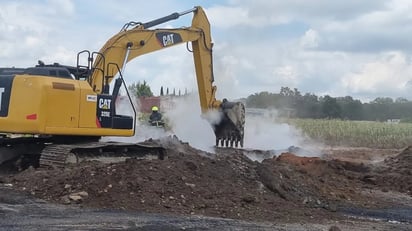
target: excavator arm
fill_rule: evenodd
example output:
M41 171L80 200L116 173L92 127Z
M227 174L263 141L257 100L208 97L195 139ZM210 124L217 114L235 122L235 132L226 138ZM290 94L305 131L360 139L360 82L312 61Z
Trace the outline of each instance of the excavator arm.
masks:
M218 111L221 115L219 121L211 121L216 137L216 145L229 146L243 146L245 115L245 109L243 104L239 103L217 100L214 96L218 87L214 86L212 47L210 24L203 9L199 6L181 13L176 13L145 23L140 23L132 22L125 25L120 32L109 39L99 52L94 61L89 82L91 86L96 93L107 93L108 86L119 70L123 69L128 62L139 56L176 45L191 42L196 74L201 109L203 115L212 110ZM191 26L182 28L170 29L149 29L149 28L180 17L180 16L194 12Z

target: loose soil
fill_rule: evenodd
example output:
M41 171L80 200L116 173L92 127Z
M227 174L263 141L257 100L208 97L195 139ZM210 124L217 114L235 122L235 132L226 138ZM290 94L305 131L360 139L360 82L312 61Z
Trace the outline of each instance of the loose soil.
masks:
M401 150L376 149L332 148L323 150L318 157L301 157L293 153L293 149L274 155L274 151L217 148L213 154L196 149L174 137L159 140L149 140L167 149L167 160L130 159L117 163L106 163L91 161L69 165L63 169L28 169L22 172L2 177L1 182L13 185L14 189L30 193L36 197L49 201L64 204L75 204L89 208L104 208L167 214L192 215L199 215L259 222L323 222L346 219L349 214L356 216L368 211L402 208L412 209L412 146ZM397 222L410 222L409 217L399 216ZM260 157L263 161L252 161L251 156Z

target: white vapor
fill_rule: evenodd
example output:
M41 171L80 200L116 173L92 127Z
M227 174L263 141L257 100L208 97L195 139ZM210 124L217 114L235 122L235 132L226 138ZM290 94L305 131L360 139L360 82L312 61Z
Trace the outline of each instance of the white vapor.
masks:
M195 93L184 96L176 97L171 96L161 103L161 110L164 118L171 130L167 131L148 125L146 121L141 121L137 120L136 127L136 134L132 137L111 137L102 139L109 141L134 142L140 142L149 139L159 139L173 135L177 136L182 142L186 142L193 147L207 152L214 153L215 137L211 123L215 123L219 119L216 113L210 113L202 116L199 101L198 94ZM275 123L276 112L272 111L266 111L266 113L258 115L246 113L244 144L244 149L254 149L275 151L286 150L291 147L303 147L303 153L294 153L298 155L313 156L320 154L313 145L308 142L296 128L285 123ZM122 100L118 105L118 113L125 115L131 115L132 111L128 100ZM139 110L139 105L135 105L136 109Z
M163 128L159 128L149 125L147 121L141 121L136 117L135 130L135 135L131 137L102 137L102 141L128 142L130 143L141 142L150 139L159 139L173 134L169 132L166 132ZM117 114L122 115L133 116L133 109L127 97L121 97L116 104L116 109ZM135 103L134 106L137 113L137 117L139 117L140 105ZM138 100L133 97L132 100L133 102L138 102Z
M172 128L173 132L178 138L184 142L188 142L191 146L202 150L210 152L214 152L213 147L215 144L215 137L212 126L210 124L206 119L202 118L199 100L197 93L193 93L195 94L190 94L183 97L176 97L173 101L174 106L167 111L166 111L165 115Z
M246 116L245 132L244 147L246 148L268 150L286 149L291 146L296 146L302 143L303 139L300 134L298 130L291 126L285 123L279 124L274 122L274 118L262 116L250 116Z
M273 153L277 155L281 154L283 152L291 152L299 156L321 156L323 145L313 141L303 135L302 132L293 126L286 123L279 123L276 119L277 115L276 111L270 111L268 110L263 114L258 115L254 114L247 114L246 117L244 145L246 149L254 149L275 151Z

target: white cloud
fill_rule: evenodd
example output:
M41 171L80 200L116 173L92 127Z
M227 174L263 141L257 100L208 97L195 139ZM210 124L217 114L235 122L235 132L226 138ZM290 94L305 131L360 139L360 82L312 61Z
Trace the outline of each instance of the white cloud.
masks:
M298 74L297 70L293 67L289 65L285 65L287 66L283 66L275 68L274 73L273 71L274 78L278 84L278 85L283 86L297 87L296 86L300 80L298 78L297 80Z
M46 4L47 5L46 9L49 10L50 14L56 15L56 16L60 15L60 16L64 15L69 16L73 15L75 11L75 6L72 0L48 0Z
M207 9L206 13L207 13L210 20L213 25L217 25L223 28L228 28L233 27L239 25L248 25L250 24L250 20L248 20L248 13L246 10L239 7L234 7L218 6L220 7L215 7Z
M30 49L30 47L34 47L40 45L41 45L42 42L40 38L33 36L27 36L25 39L25 45L29 47Z
M192 57L192 53L188 52L185 45L177 45L177 46L151 53L138 57L127 64L125 72L125 79L127 83L140 82L146 81L151 88L153 93L156 95L160 95L160 89L163 85L165 91L168 87L171 94L174 88L177 94L179 90L183 93L187 90L189 92L197 90L197 87L195 75L194 62Z
M277 14L273 13L269 14L261 14L260 12L256 12L253 6L249 6L246 4L239 6L241 4L237 4L232 6L228 6L216 5L206 10L211 22L214 26L222 28L241 27L247 27L264 28L265 26L277 24L287 23L291 18L283 14Z
M1 20L0 25L1 42L0 49L2 49L0 57L4 59L1 65L10 66L20 66L22 67L35 64L40 57L51 55L55 52L54 44L56 47L61 40L55 36L63 29L64 16L73 14L73 6L70 1L53 1L40 4L36 4L36 2L18 1L7 1L0 4L0 16Z
M54 48L52 53L47 54L39 58L41 60L46 63L58 63L67 65L68 64L72 64L74 60L73 60L75 56L76 58L77 52L70 50L63 46L58 46Z
M304 35L300 40L300 45L304 48L314 48L318 47L319 41L319 35L317 31L312 29L310 29L306 31Z
M349 94L357 94L361 93L376 96L381 93L383 96L399 94L397 96L407 96L408 94L406 86L407 82L412 79L412 63L408 62L408 58L402 53L396 52L383 53L381 58L367 63L356 73L349 73L341 79L342 87L346 89Z

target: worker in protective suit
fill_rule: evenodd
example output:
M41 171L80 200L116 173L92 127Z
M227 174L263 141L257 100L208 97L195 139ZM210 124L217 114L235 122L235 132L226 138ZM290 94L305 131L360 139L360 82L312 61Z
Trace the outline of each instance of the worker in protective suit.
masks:
M163 126L164 124L164 122L162 120L162 115L159 111L159 108L157 106L153 106L152 108L152 112L149 118L149 123L153 126Z

